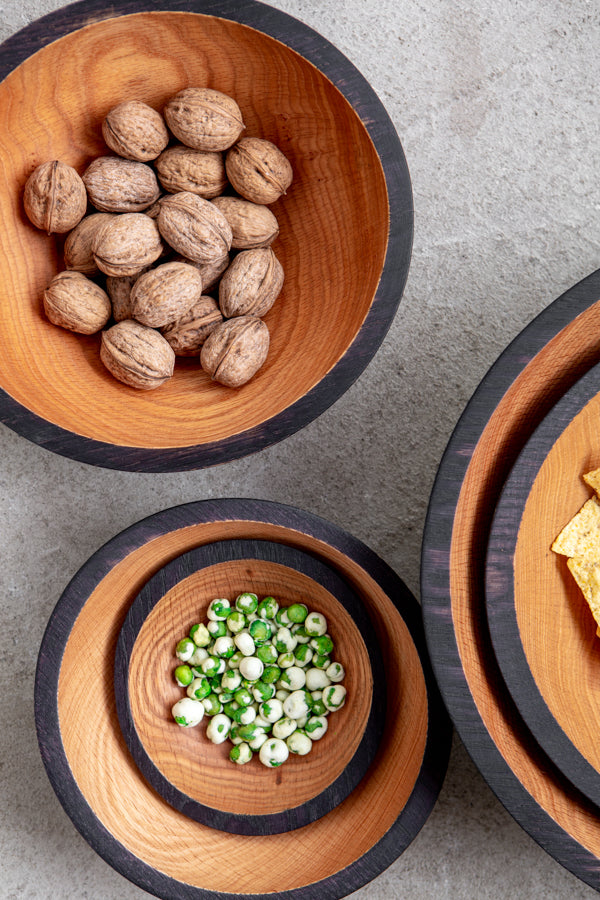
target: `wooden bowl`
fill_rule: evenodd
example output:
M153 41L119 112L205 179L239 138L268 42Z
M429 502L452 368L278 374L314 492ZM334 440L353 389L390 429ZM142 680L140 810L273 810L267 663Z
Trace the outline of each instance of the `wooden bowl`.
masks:
M336 573L317 558L280 543L264 541L223 541L198 547L173 560L151 578L133 602L120 633L115 658L115 699L120 725L134 760L151 785L174 807L204 825L239 834L272 834L299 828L331 811L350 794L366 773L378 750L385 722L386 698L385 673L375 635L360 599ZM174 724L170 707L186 693L173 682L174 647L195 622L207 621L206 610L213 597L234 597L248 589L262 596L275 596L283 606L303 602L326 616L335 648L335 658L346 667L347 700L343 708L328 718L328 731L306 757L291 757L278 771L265 769L256 755L248 765L236 766L227 757L232 744L213 745L205 736L206 718L201 728L183 729Z
M432 493L423 544L422 589L424 620L432 663L447 706L460 737L489 785L517 822L563 866L596 889L600 889L600 811L554 765L525 724L507 688L497 664L488 631L485 604L486 546L495 506L510 469L530 435L563 394L600 359L600 270L559 297L514 340L487 374L461 417L444 454Z
M0 336L4 358L0 379L0 419L21 434L51 450L93 464L127 470L166 471L203 467L246 455L288 436L320 414L348 388L372 358L393 319L407 276L412 240L412 193L403 151L390 119L367 82L333 46L295 19L252 0L172 1L145 4L85 0L44 17L6 41L2 48L0 92L0 211L4 228L0 262ZM23 186L35 166L58 157L82 172L92 159L106 152L99 126L110 108L126 98L143 100L160 110L167 99L188 85L207 85L234 96L242 109L248 134L276 142L293 164L294 181L286 196L272 206L281 230L273 247L286 272L283 292L265 319L272 338L267 362L252 380L237 390L211 382L196 360L177 362L175 376L155 391L137 391L113 379L99 360L99 336L82 337L51 325L42 312L41 295L52 277L62 268L61 241L33 228L22 209Z
M50 780L67 813L92 847L123 875L159 897L192 900L254 900L268 896L269 900L332 900L348 895L377 876L401 854L426 820L437 797L445 773L451 738L449 723L429 668L423 639L420 607L397 576L366 546L332 524L299 510L264 501L221 500L192 503L159 513L132 526L99 550L77 573L61 597L50 620L40 650L36 680L36 721L41 752ZM325 562L359 595L375 630L386 673L387 699L385 728L379 751L362 781L337 808L301 829L282 834L250 836L221 832L195 821L175 809L149 786L128 750L116 715L113 678L116 643L128 610L145 583L169 561L197 547L219 540L266 540L295 548ZM85 678L81 677L81 659L86 659Z
M587 372L556 404L529 438L515 463L500 495L490 532L486 573L486 603L491 639L504 678L518 709L540 744L557 766L590 800L600 807L600 754L597 737L600 727L600 646L596 633L596 624L583 595L567 567L567 559L552 552L551 544L594 491L584 483L582 475L600 466L597 432L600 419L600 363Z

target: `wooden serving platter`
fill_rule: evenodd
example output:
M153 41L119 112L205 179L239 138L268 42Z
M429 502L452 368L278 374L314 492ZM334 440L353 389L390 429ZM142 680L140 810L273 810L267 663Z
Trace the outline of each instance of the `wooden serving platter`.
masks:
M600 270L582 281L552 303L513 341L490 370L468 404L445 451L432 492L424 536L422 564L422 599L427 642L433 666L451 717L469 753L495 793L522 827L561 864L592 886L600 890L600 811L553 765L527 728L504 682L491 645L485 608L485 564L488 535L495 506L511 467L531 433L558 400L588 370L600 360Z
M449 756L451 728L425 653L420 607L395 573L366 546L341 529L309 513L279 504L252 500L213 500L188 504L156 514L126 529L94 554L67 586L49 621L40 650L36 675L35 708L39 745L48 776L63 807L86 840L115 869L150 893L175 900L338 900L370 881L400 856L427 819L440 790ZM114 662L117 640L129 608L147 581L170 561L195 548L222 540L267 540L311 554L335 570L360 597L377 636L387 679L386 725L379 750L365 777L346 799L326 815L298 830L280 834L252 836L226 833L194 821L167 803L143 778L123 738L115 709ZM81 660L86 659L85 679L81 675Z
M193 549L167 564L149 580L131 605L117 643L115 662L115 702L123 735L140 771L166 801L189 817L208 826L237 834L273 834L301 827L331 811L348 796L366 774L379 747L385 723L386 701L386 677L374 630L357 594L328 566L315 557L280 543L236 540L215 542ZM213 745L204 735L207 717L198 728L182 729L171 719L171 706L186 693L173 681L174 647L194 623L206 621L206 607L215 596L233 599L244 590L275 596L282 606L303 602L326 616L335 648L335 658L345 666L347 701L342 709L328 717L328 731L305 758L292 756L278 771L266 769L256 757L243 767L234 765L227 757L232 744Z
M551 551L551 543L593 492L582 479L583 474L600 466L600 365L596 365L561 398L534 432L519 455L502 490L490 531L486 569L486 607L491 639L504 680L522 716L539 743L562 772L584 794L600 808L600 646L596 634L596 624L582 594L567 567L566 558Z

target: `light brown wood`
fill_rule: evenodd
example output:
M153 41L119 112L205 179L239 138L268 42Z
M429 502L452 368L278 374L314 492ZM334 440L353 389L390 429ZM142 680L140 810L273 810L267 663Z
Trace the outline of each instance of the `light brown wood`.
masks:
M29 410L66 430L107 443L135 447L181 447L218 441L260 425L304 396L333 368L352 344L371 306L382 270L388 239L388 202L383 170L369 135L349 103L319 70L281 43L246 26L218 18L190 13L152 12L120 17L94 23L52 43L25 61L0 84L0 216L4 227L0 263L0 337L4 358L0 386ZM99 360L99 336L82 337L52 326L43 315L40 296L54 274L62 267L61 240L36 230L24 216L21 192L34 166L58 157L82 172L91 159L106 152L100 129L102 119L117 102L136 98L160 109L169 97L188 85L209 85L234 96L243 111L247 135L264 137L276 143L291 160L295 179L286 196L272 206L280 224L280 236L272 246L286 271L283 292L265 319L271 332L271 348L266 364L248 384L237 390L211 383L195 360L178 361L174 378L153 392L136 391L111 378Z
M403 809L419 774L427 736L427 692L418 653L407 628L390 599L360 566L317 539L281 526L233 521L196 525L171 532L140 547L115 566L92 593L74 625L63 656L59 681L58 704L61 736L74 777L88 804L113 836L150 865L184 882L217 891L261 893L286 890L331 876L362 856L383 837ZM199 544L230 538L254 538L284 542L329 560L369 607L382 651L387 675L388 714L382 747L365 779L337 809L298 831L266 837L248 837L223 833L197 823L172 809L145 783L127 749L117 721L112 684L114 654L117 637L130 604L148 578L171 559Z
M600 857L600 818L563 779L555 777L547 766L540 765L537 748L526 740L522 730L516 728L502 697L486 673L495 667L490 643L482 638L485 619L484 598L480 596L477 578L478 558L481 554L479 522L486 511L486 491L506 447L522 427L527 434L527 423L540 400L571 375L578 362L596 356L600 323L600 305L596 304L577 317L551 341L528 365L506 393L493 414L474 451L462 488L455 517L450 561L452 611L456 637L463 667L474 700L486 727L499 751L525 788L537 802L561 827L595 855ZM582 493L577 486L578 472L574 472L568 490L570 501L562 508L575 510ZM565 497L566 477L563 473L554 489ZM563 583L561 603L565 614L568 603L564 596L568 592ZM539 523L548 533L558 521L559 516L548 525ZM584 462L580 458L575 464L575 469ZM548 569L560 568L555 561Z
M329 591L304 574L286 566L263 560L231 560L202 569L177 584L157 603L140 630L132 651L129 672L129 693L132 716L140 739L148 755L167 780L188 796L209 808L247 815L266 815L299 806L320 793L338 777L352 758L361 740L369 716L373 686L371 668L366 646L351 616ZM346 667L347 701L342 709L328 716L328 731L306 757L292 757L277 771L264 767L256 755L248 765L236 766L227 758L232 743L212 744L204 735L208 718L195 729L179 728L171 717L171 706L186 693L174 683L172 673L178 661L174 655L174 647L195 622L207 622L206 610L213 597L226 597L232 601L244 590L251 590L261 596L275 596L282 606L301 601L326 616L335 646L334 657Z

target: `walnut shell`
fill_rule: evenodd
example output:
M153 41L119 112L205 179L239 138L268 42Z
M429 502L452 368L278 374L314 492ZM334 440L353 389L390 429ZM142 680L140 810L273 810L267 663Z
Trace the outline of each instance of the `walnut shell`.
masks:
M147 162L156 158L167 145L169 141L169 135L162 116L150 106L138 100L129 100L121 103L111 109L102 123L102 133L105 141L109 148L121 156L131 160Z
M132 320L123 320L103 332L100 353L101 360L114 377L129 386L145 390L149 390L157 388L170 378L174 371L175 355L169 344L157 330L148 327Z
M239 252L221 279L219 286L219 306L226 319L242 315L264 316L273 305L280 293L284 282L284 273L283 268L271 248L259 248Z
M175 145L162 152L155 162L156 169L160 183L165 190L172 193L187 191L209 199L222 193L227 185L227 180L223 155L219 152L200 151L183 145Z
M129 276L107 276L106 281L106 290L111 301L112 307L112 316L117 322L133 318L132 312L131 295L132 288L138 278L150 268L145 266L140 272Z
M226 217L209 201L190 192L179 192L162 198L157 222L161 234L166 242L178 253L194 262L205 263L221 259L230 251L232 240L232 233Z
M104 290L79 271L62 271L53 278L43 295L43 306L48 319L54 324L79 334L92 334L101 330L110 319L111 311L110 299Z
M162 327L187 312L200 297L202 292L202 281L200 273L194 266L179 262L168 262L146 272L138 278L132 288L130 297L132 317L143 324L153 327Z
M92 249L96 263L101 271L111 276L135 275L145 267L152 264L163 253L163 246L156 222L142 213L126 213L115 217L98 231L92 243Z
M179 141L189 147L200 150L219 151L229 148L237 139L245 127L240 109L235 100L222 92L209 88L191 87L181 91L168 101L163 111L168 127Z
M232 234L232 241L231 248L236 249L250 249L269 246L279 234L279 227L276 217L267 206L256 204L238 197L226 196L219 196L210 201L226 218L231 228Z
M223 317L215 300L209 296L203 294L184 315L162 328L161 332L172 347L176 355L184 357L198 356L201 347L209 335L217 326L223 322Z
M250 380L263 365L267 357L270 340L269 330L263 320L253 316L241 316L224 322L213 330L202 346L200 358L202 368L216 381L228 387L238 387Z
M99 271L93 255L92 246L93 240L99 229L103 227L113 216L109 213L94 213L83 218L67 236L64 246L64 259L67 269L75 270L91 276Z
M203 291L207 291L216 285L220 278L227 269L230 263L230 258L229 254L225 254L222 258L211 261L207 263L198 263L181 256L176 257L177 261L186 262L196 267L201 274L203 287Z
M287 190L292 182L293 176L291 164L279 148L269 140L253 137L246 137L241 139L228 151L225 162L227 176L234 189L244 198L258 204L271 204L278 200Z
M140 212L153 204L160 196L160 189L153 169L144 163L116 157L102 156L92 161L82 176L90 202L97 210L109 212Z
M25 184L23 201L26 214L30 220L36 227L44 230L48 233L66 233L75 227L85 214L87 206L87 195L83 181L74 168L59 160L54 160L42 164L33 171Z

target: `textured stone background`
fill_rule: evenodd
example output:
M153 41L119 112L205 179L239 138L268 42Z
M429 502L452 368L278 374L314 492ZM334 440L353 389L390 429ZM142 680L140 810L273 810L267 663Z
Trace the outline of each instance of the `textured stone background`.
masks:
M600 13L596 3L585 0L471 0L274 0L274 4L328 37L361 70L385 104L403 143L413 180L416 220L413 260L402 305L383 346L360 380L325 414L295 436L248 459L203 472L159 476L108 472L52 455L0 426L0 502L2 626L0 632L0 897L133 900L146 895L105 864L80 837L56 800L39 758L34 729L32 680L38 648L49 614L69 578L99 546L123 528L156 510L194 499L223 496L267 498L299 506L332 520L373 547L418 594L420 541L429 494L441 454L466 401L502 349L548 303L599 266L600 215L598 108ZM359 900L446 898L591 898L595 893L558 865L534 843L499 804L456 738L447 779L433 815L404 855L374 882L352 896ZM50 0L0 3L0 40L62 3Z

